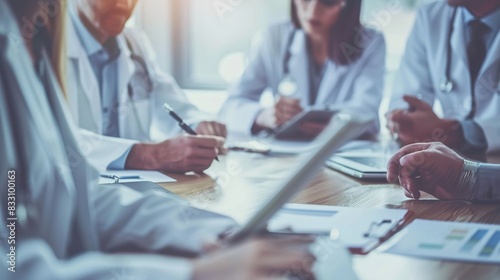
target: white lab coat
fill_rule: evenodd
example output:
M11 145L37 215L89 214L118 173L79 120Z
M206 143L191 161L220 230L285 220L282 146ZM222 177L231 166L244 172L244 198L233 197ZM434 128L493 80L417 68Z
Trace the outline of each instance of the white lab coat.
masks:
M169 103L188 124L195 124L202 120L207 120L212 117L202 113L193 105L189 102L185 94L178 86L173 78L160 70L152 47L146 35L137 29L127 29L123 32L127 35L136 55L143 58L153 80L155 88L146 98L143 91L136 91L133 98L129 98L128 87L132 77L136 70L136 65L131 58L131 52L123 34L118 36L118 42L121 52L118 59L119 109L119 127L121 139L99 136L102 132L102 110L99 86L86 52L70 20L68 19L67 37L68 41L68 95L67 99L72 117L80 128L88 131L82 131L83 147L84 154L100 170L105 170L108 165L122 155L136 142L159 142L172 137L182 132L175 121L168 115L163 107L164 102ZM143 96L139 98L135 96Z
M447 42L452 9L444 0L427 5L420 10L413 30L409 38L406 51L396 81L390 109L407 108L407 104L401 99L404 94L419 95L423 100L432 105L438 99L443 107L444 118L464 121L471 111L471 85L466 46L466 29L462 12L457 12L454 24L454 31L451 39L452 51L451 71L450 75L455 87L451 93L444 93L440 91L440 85L445 75ZM500 34L497 34L485 60L477 80L476 89L477 112L474 120L484 131L488 145L488 151L491 152L500 150L500 94L495 90L499 88L500 66Z
M16 170L16 205L17 209L16 262L15 273L8 271L4 260L0 274L0 279L132 279L191 279L192 267L188 260L176 257L166 257L165 252L174 254L200 251L204 241L217 235L233 224L231 219L196 209L169 199L160 192L142 194L127 188L114 185L102 187L96 186L98 174L87 163L80 153L74 136L75 128L72 124L54 75L50 70L42 78L47 86L46 91L35 73L29 55L24 46L16 20L12 15L6 0L0 0L0 135L0 152L2 156L0 167L0 181L7 182L8 170ZM0 255L6 256L8 231L3 225L0 229ZM7 199L1 199L0 212L3 222L7 216ZM22 217L23 209L28 209L30 220ZM49 65L49 59L45 56L44 64Z
M350 65L345 66L337 65L329 59L314 107L323 108L328 107L335 110L342 110L356 114L362 113L372 117L376 120L367 131L371 133L378 133L379 129L378 112L383 92L384 83L386 48L383 34L367 28L363 28L367 35L359 37L365 47L363 53L359 59ZM230 92L230 96L224 105L220 115L221 119L227 123L229 131L246 134L250 134L253 123L262 109L259 101L262 94L266 89L271 89L273 93L277 94L279 85L284 76L283 64L287 46L293 28L290 22L273 26L263 35L261 43L251 57L250 62L241 79ZM289 63L290 74L298 85L301 104L304 108L309 106L309 74L308 53L306 43L306 34L300 29L294 37L290 49L291 57Z

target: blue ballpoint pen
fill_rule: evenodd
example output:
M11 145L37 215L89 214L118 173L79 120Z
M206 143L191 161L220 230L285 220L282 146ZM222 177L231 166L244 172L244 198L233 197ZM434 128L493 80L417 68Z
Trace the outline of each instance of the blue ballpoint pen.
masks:
M191 127L187 125L181 117L176 114L174 110L169 104L165 103L164 104L164 108L168 111L170 116L178 122L182 130L191 135L198 135ZM216 156L215 160L219 161L219 158L217 157Z

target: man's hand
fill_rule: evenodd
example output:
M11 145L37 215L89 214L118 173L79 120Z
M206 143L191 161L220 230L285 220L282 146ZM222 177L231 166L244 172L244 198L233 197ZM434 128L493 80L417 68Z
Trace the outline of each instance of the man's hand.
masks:
M226 138L227 134L227 130L226 125L223 124L215 121L202 121L204 122L200 122L200 123L196 129L196 133L200 135L217 136L221 137Z
M441 119L434 113L430 105L412 96L404 96L404 100L409 104L409 110L396 110L386 115L387 121L387 127L393 134L397 134L402 144L406 145L418 142L429 142L438 141L443 143L452 148L458 148L463 145L464 141L460 124L458 121Z
M466 199L466 194L457 189L464 164L464 159L452 150L441 143L420 143L410 145L403 148L389 160L387 178L389 182L394 183L400 182L404 189L407 197L412 198L419 199L421 195L420 191L426 192L434 196L439 199L449 200L454 199Z
M197 172L202 172L210 167L212 163L217 156L220 150L223 150L224 138L213 136L184 136L173 138L157 144L137 144L132 147L126 162L126 169L157 170L172 172L184 173L192 171Z

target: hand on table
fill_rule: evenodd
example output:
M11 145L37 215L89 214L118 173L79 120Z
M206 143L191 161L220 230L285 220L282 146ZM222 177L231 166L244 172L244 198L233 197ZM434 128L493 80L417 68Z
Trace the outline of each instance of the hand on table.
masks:
M202 172L210 167L212 163L217 156L219 152L224 150L223 146L225 141L224 138L213 136L199 136L183 136L167 140L157 144L137 144L132 147L126 162L126 169L157 170L184 173L192 171L197 172Z
M396 183L399 181L405 190L405 195L410 198L420 199L421 191L429 193L439 199L447 200L458 199L466 199L466 194L461 192L458 187L464 164L464 159L455 152L441 143L419 143L404 147L389 160L387 178L390 183Z

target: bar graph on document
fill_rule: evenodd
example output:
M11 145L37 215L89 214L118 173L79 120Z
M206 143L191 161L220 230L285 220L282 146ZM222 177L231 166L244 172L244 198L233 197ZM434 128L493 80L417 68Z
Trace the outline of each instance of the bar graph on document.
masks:
M392 239L389 242L386 252L411 256L465 261L494 263L500 263L500 225L492 225L435 221L421 220L415 220Z

